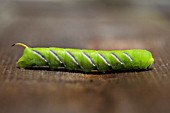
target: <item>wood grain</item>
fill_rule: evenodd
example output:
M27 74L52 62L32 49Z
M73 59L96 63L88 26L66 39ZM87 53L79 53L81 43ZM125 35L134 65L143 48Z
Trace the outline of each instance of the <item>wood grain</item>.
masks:
M61 5L56 3L46 2L48 3L30 2L12 2L5 5L4 9L7 9L8 18L1 16L0 21L3 22L3 26L0 26L0 91L0 113L48 113L102 113L138 113L165 113L170 111L170 73L170 50L169 40L170 34L169 20L162 16L158 12L151 10L134 11L134 8L110 8L99 4L93 5L85 4L87 5ZM62 70L56 71L51 71L47 69L31 69L23 70L17 68L16 63L17 59L21 56L23 48L17 47L11 48L11 45L16 42L22 42L34 47L37 46L47 46L70 47L96 49L115 49L138 48L142 48L150 50L153 54L155 59L155 63L152 70L137 72L118 72L102 74L96 73L90 74L86 74L79 72L70 72Z

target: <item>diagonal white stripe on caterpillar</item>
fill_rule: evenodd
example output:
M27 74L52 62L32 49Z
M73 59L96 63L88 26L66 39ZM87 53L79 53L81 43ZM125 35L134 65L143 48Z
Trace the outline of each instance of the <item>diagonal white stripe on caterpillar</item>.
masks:
M50 52L62 65L63 63L57 54L58 53L56 53L52 50L50 50Z
M48 62L45 57L38 52L39 51L33 50L33 53L40 57L41 59L47 63L48 63Z
M66 54L78 65L79 65L78 61L76 59L70 52L66 51Z
M95 67L96 66L92 60L89 56L87 56L89 55L84 52L82 52L82 55L86 58L87 58L90 63L91 64Z
M124 55L132 62L133 61L129 54L128 54L125 52L123 52L123 56Z
M120 64L125 64L113 53L111 53L111 56L115 58Z
M97 52L98 56L109 66L111 66L111 64L107 61L103 55Z

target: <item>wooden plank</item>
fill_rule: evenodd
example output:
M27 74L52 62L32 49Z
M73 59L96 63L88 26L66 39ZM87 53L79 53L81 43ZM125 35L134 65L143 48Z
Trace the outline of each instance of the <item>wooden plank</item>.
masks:
M121 113L125 112L134 113L138 112L141 113L152 112L157 113L170 111L170 92L169 88L170 82L170 53L169 38L170 34L169 29L165 20L160 20L159 14L146 11L143 15L133 12L134 8L115 10L101 6L82 6L82 7L75 5L75 7L65 6L60 6L58 10L50 5L40 4L33 4L34 14L31 9L31 1L29 5L24 2L22 3L18 2L10 5L16 8L16 13L15 20L8 24L4 28L0 28L0 40L1 38L0 47L0 112L3 113L48 113L46 112L54 113L58 112L63 113L101 113L105 112L108 113L117 112ZM13 48L9 47L16 42L21 42L26 43L31 46L48 46L71 47L98 49L111 49L142 48L151 50L155 59L155 63L153 69L149 71L133 72L120 72L101 74L96 73L92 74L86 74L79 72L57 71L52 71L44 69L39 69L21 70L16 67L16 61L21 55L23 49L18 47ZM45 12L38 14L35 12L41 12L42 8ZM54 6L58 6L57 4L53 4Z

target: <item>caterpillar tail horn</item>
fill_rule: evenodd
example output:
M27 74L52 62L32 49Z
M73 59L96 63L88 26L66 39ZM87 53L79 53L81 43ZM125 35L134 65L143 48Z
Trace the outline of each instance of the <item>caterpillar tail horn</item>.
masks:
M16 43L12 45L12 47L16 45L19 46L21 46L25 48L28 48L28 46L22 43Z

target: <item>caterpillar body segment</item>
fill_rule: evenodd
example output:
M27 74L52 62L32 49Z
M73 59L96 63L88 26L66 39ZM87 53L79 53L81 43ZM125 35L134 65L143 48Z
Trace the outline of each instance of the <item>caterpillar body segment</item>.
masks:
M77 49L65 48L58 48L54 47L44 48L31 48L27 46L24 46L25 47L24 52L22 56L18 61L17 63L20 68L23 68L35 66L48 66L52 69L56 69L60 67L62 67L68 70L80 70L84 72L90 72L94 70L104 72L112 70L120 70L149 69L153 63L154 61L152 55L149 51L145 50L136 49L132 50L110 50L112 51L96 50ZM23 46L24 44L18 43L15 45L19 45Z

